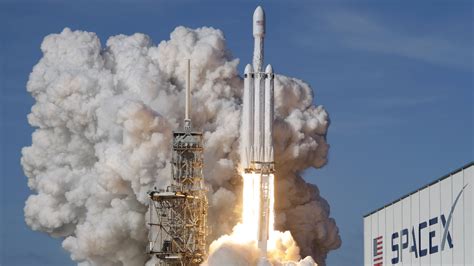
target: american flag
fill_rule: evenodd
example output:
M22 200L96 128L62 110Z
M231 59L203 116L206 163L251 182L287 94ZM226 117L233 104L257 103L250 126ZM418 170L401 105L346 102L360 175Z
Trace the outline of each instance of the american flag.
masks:
M380 236L374 239L373 240L373 248L374 266L382 266L383 264L383 238L384 237Z

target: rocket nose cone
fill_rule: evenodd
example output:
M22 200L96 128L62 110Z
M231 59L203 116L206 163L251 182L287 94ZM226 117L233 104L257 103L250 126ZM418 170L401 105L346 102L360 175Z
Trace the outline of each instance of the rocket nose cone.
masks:
M263 20L265 19L265 17L263 9L261 6L258 6L255 10L253 15L253 19L254 21Z
M253 15L253 35L257 37L258 36L264 36L265 32L265 15L263 10L262 7L258 6L255 11Z
M249 73L253 72L253 68L252 65L248 64L247 64L245 68L244 73L248 74Z
M272 64L268 64L265 70L266 73L273 73L273 69L271 65Z

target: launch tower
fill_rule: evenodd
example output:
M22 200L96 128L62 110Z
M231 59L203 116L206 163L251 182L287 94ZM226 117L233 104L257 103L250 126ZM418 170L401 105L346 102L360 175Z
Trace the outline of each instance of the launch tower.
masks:
M151 256L155 256L160 260L159 265L199 265L205 260L206 256L207 214L208 204L202 171L203 167L203 155L202 132L196 132L192 131L190 115L190 61L188 60L184 130L173 132L172 155L171 167L172 183L166 189L156 190L149 192L150 203L149 208L149 241L148 252Z

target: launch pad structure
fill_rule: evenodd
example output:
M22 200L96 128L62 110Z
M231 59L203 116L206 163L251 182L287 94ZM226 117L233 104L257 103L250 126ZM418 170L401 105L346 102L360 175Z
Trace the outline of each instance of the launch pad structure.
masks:
M199 265L206 259L207 213L208 207L207 190L204 184L203 171L203 151L202 132L193 132L191 126L191 120L189 116L190 106L190 63L188 59L188 72L187 79L184 130L173 132L171 171L172 178L171 185L164 189L149 192L150 203L149 208L149 244L147 252L151 256L155 256L159 261L158 265L168 265L172 266L185 265Z

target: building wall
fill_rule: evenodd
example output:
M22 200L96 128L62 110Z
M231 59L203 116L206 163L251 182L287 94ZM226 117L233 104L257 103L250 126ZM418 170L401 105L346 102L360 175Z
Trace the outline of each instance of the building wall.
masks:
M364 217L364 262L366 266L375 265L474 265L474 171L473 163L445 178L439 180L426 187L390 204L379 210Z

